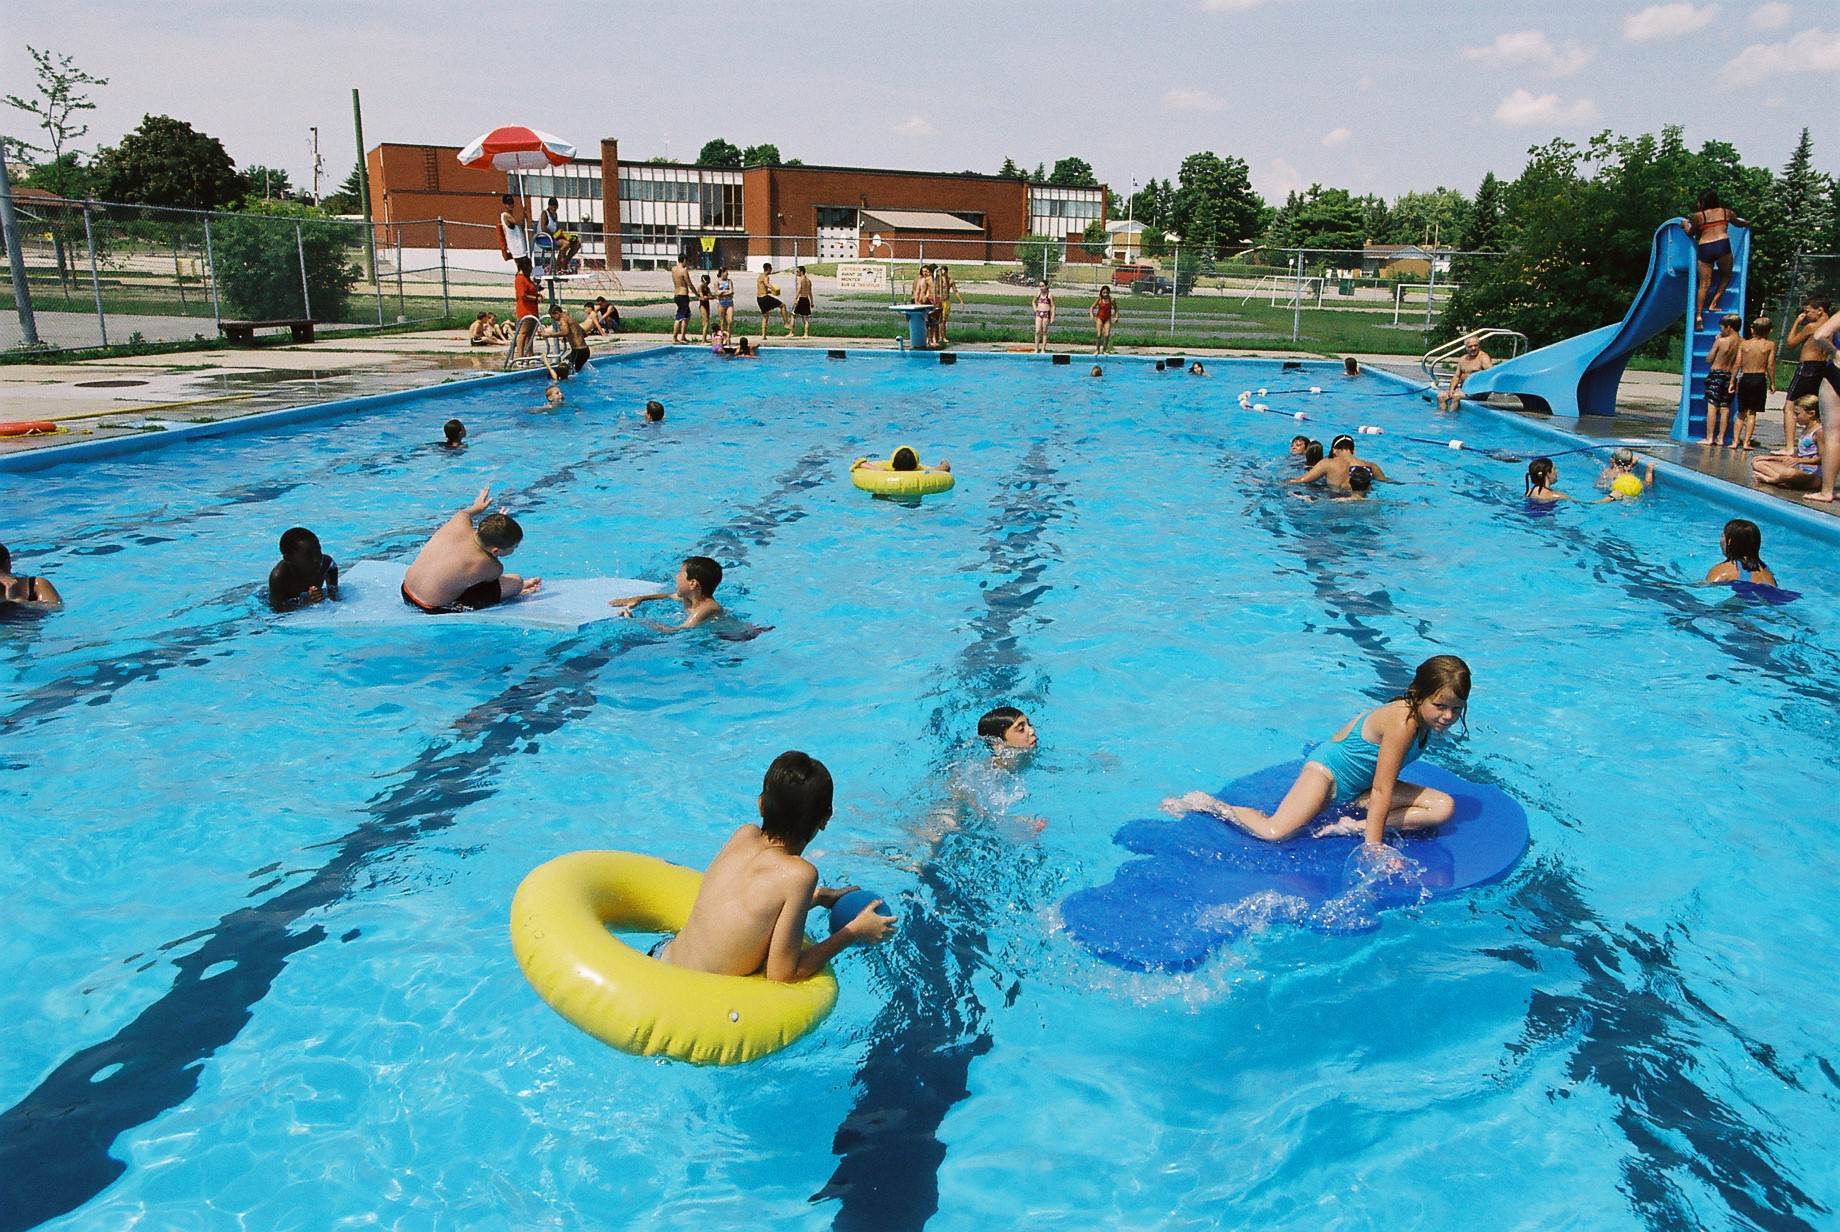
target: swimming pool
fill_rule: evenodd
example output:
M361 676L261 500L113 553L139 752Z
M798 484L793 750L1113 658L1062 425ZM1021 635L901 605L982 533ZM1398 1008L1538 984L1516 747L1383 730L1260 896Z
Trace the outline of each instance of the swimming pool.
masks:
M16 564L56 578L69 612L0 626L8 927L0 935L0 1228L323 1227L372 1219L404 1227L976 1227L1823 1226L1840 1198L1833 979L1836 625L1828 543L1766 522L1765 557L1804 600L1774 609L1695 589L1732 509L1664 481L1638 504L1527 516L1515 464L1400 439L1408 433L1531 454L1554 446L1513 421L1466 411L1455 429L1389 381L1245 360L1197 380L1118 358L1101 381L1039 360L771 353L757 364L718 363L699 351L596 364L552 415L532 382L488 383L335 418L1 478ZM1125 861L1111 834L1170 795L1290 758L1442 651L1464 654L1477 673L1467 738L1433 746L1433 761L1512 792L1532 818L1532 849L1505 883L1390 916L1368 937L1267 928L1185 977L1128 975L1087 957L1057 929L1055 904ZM699 867L752 807L765 764L786 747L822 757L837 779L837 815L811 852L828 879L876 888L902 915L898 941L841 960L839 1008L813 1036L755 1065L710 1071L612 1053L546 1009L517 972L505 933L510 894L535 863L570 849L626 846ZM335 631L263 609L256 591L282 528L308 524L342 563L407 551L489 480L527 529L515 568L546 575L662 576L695 550L729 567L720 598L769 633L751 641L657 636L623 622L570 633L435 624ZM1236 410L1238 390L1259 387L1314 435L1371 423L1389 434L1363 443L1406 483L1365 504L1304 500L1278 486L1295 420ZM905 443L954 462L957 490L913 507L868 499L846 480L849 459ZM1002 700L1029 710L1044 744L1020 774L990 770L965 740L978 713ZM1595 466L1561 456L1559 487L1588 497ZM450 414L470 427L464 454L430 447ZM638 422L646 397L667 402L665 425Z

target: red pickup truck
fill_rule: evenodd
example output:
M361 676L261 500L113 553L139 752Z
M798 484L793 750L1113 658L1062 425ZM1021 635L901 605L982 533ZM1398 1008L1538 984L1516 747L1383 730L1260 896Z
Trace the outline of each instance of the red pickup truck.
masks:
M1153 266L1146 264L1128 264L1115 267L1112 273L1112 283L1116 286L1129 286L1136 282L1153 278L1156 272Z

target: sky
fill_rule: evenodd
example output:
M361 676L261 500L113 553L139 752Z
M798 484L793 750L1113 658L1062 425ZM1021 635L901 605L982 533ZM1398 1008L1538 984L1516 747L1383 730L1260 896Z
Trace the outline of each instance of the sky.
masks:
M594 152L601 137L617 137L623 158L693 157L706 139L770 143L807 163L994 172L1007 156L1027 166L1077 154L1120 193L1152 176L1173 178L1184 155L1201 150L1242 157L1268 200L1317 182L1388 196L1445 185L1472 192L1486 171L1515 176L1531 144L1683 124L1688 141L1731 140L1749 162L1780 169L1804 124L1813 129L1817 167L1840 170L1815 113L1840 87L1840 10L1806 0L1645 4L1626 0L1551 0L1538 6L1478 0L1063 0L1046 3L861 0L698 0L695 5L624 0L565 6L329 0L289 5L211 0L67 1L14 8L0 50L0 94L31 89L30 46L62 52L110 84L96 88L85 150L114 142L146 113L172 114L221 139L237 163L285 167L301 185L309 174L309 126L318 124L328 192L354 165L350 89L362 90L365 141L460 145L499 123L529 123ZM575 26L561 39L533 33L543 12L567 12ZM0 130L30 138L28 116L0 107ZM532 38L510 55L506 27Z

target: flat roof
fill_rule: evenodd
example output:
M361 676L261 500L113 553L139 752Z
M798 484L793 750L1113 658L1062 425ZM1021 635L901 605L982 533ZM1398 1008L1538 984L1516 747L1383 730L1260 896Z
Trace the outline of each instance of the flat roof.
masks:
M961 231L982 234L982 228L952 214L941 211L911 210L891 210L869 207L861 210L862 216L893 230Z

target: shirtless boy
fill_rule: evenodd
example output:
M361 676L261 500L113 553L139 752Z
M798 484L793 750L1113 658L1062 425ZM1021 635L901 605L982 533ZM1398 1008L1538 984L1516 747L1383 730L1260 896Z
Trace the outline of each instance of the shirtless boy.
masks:
M778 982L797 982L818 974L832 958L851 945L872 945L884 940L896 922L893 916L878 915L879 899L868 904L850 923L811 947L804 947L806 914L813 907L829 907L855 887L821 888L816 868L801 857L806 846L825 827L832 814L833 781L822 763L802 752L788 751L777 757L766 772L757 804L761 823L740 826L709 865L682 931L653 949L653 958L687 969L734 976L761 975Z
M1377 462L1357 457L1353 438L1345 434L1333 438L1330 455L1311 466L1301 475L1286 481L1291 484L1323 482L1332 490L1350 491L1349 474L1352 468L1359 467L1369 471L1372 481L1391 482Z
M568 349L567 360L577 374L583 371L590 357L590 353L586 336L580 324L559 303L550 307L550 320L549 333L562 338Z
M670 271L675 312L672 335L673 343L689 343L688 332L690 318L690 303L692 289L686 255L681 253Z
M1442 411L1458 411L1463 395L1462 386L1468 376L1492 366L1494 361L1480 346L1476 339L1472 337L1465 340L1464 353L1452 375L1448 388L1437 396L1437 410Z
M489 489L483 487L472 504L457 511L428 541L406 572L400 587L405 604L431 614L483 609L536 592L542 581L538 577L526 579L504 570L501 559L514 552L522 537L522 529L503 509L482 519L476 529L472 520L489 506Z
M631 616L635 607L645 602L675 599L682 605L684 618L681 624L673 626L647 621L648 625L661 632L675 632L695 627L723 614L724 609L711 597L724 576L717 561L705 556L693 556L685 559L676 575L673 592L660 592L609 601L624 616ZM663 419L663 409L660 405L658 419Z
M1774 389L1777 349L1774 340L1769 337L1771 323L1768 318L1759 317L1752 322L1738 350L1733 441L1735 447L1749 449L1753 447L1756 420Z
M796 272L793 314L798 320L803 330L802 336L809 337L809 329L813 305L813 286L805 267L799 266Z
M1797 348L1797 364L1786 393L1784 405L1784 429L1785 449L1795 438L1792 408L1798 399L1817 393L1832 351L1827 342L1815 336L1816 332L1832 313L1832 302L1825 297L1811 296L1804 301L1801 311L1791 325L1783 341L1783 350Z
M771 281L773 267L766 263L757 279L757 304L762 315L761 334L764 343L771 314L776 309L780 314L786 337L795 333L786 306L779 296L779 287Z
M1725 315L1722 319L1720 332L1708 352L1708 373L1705 386L1705 408L1706 434L1701 444L1709 446L1724 446L1733 391L1740 338L1741 317L1734 313Z

